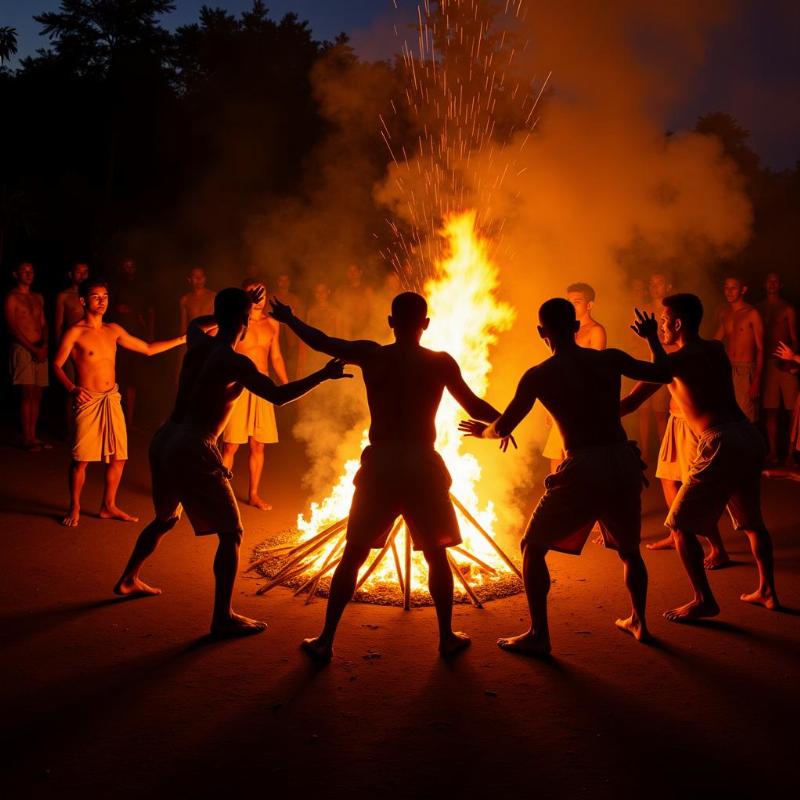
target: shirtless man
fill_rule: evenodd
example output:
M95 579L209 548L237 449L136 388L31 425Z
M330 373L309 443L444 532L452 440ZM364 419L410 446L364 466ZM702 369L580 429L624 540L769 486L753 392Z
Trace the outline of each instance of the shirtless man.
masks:
M637 310L637 319L633 326L636 333L648 341L655 363L640 361L615 348L598 352L578 345L575 339L579 326L573 305L560 297L544 302L539 311L539 333L553 352L552 356L523 374L512 402L497 421L488 426L474 419L461 422L459 428L467 435L483 438L508 437L539 399L556 421L565 441L567 456L556 473L546 477L546 490L535 509L522 540L523 572L532 625L523 634L497 640L502 649L530 656L548 656L551 650L546 603L551 581L545 558L549 549L579 555L595 523L599 522L606 546L616 550L624 565L624 578L633 606L629 617L615 621L618 628L644 642L650 639L646 621L647 571L640 553L641 504L643 466L638 448L628 440L620 421L619 404L621 376L667 383L670 378L654 318Z
M216 293L206 287L207 278L205 270L201 267L193 267L189 272L187 280L191 288L189 292L181 296L179 303L180 317L180 331L186 331L190 321L196 318L212 314L214 301Z
M763 339L763 323L758 311L744 300L748 288L740 277L725 277L723 289L727 305L719 310L716 319L715 339L723 342L732 367L733 381L737 402L749 421L754 422L757 417L758 399L761 389L761 378L764 358Z
M77 527L80 516L80 500L88 462L105 462L103 502L99 513L100 518L135 522L139 519L124 512L116 505L116 496L127 457L127 433L116 376L116 359L118 347L151 357L184 343L186 336L149 343L130 334L118 324L102 321L109 304L108 286L103 280L88 279L80 286L80 296L84 309L84 318L66 331L59 344L52 367L56 376L74 400L74 413L72 459L69 471L70 508L62 523L69 527ZM72 359L77 379L72 381L63 370L68 357Z
M249 444L249 479L248 504L264 511L270 511L273 507L259 496L259 489L264 463L264 445L278 442L278 433L273 405L267 400L244 389L235 404L227 424L223 431L223 462L227 470L232 471L236 452L241 444ZM248 292L258 293L260 299L251 305L247 334L236 346L237 351L251 360L261 374L268 375L270 364L282 385L289 382L280 348L279 337L280 324L265 313L267 294L264 284L256 277L244 280L243 289Z
M596 295L594 289L586 283L574 283L567 287L567 299L573 304L580 327L576 336L576 343L582 347L597 350L602 350L606 348L607 338L605 327L594 320L591 314ZM564 443L557 425L552 424L551 418L551 426L549 435L542 452L543 456L550 460L551 472L555 472L564 457Z
M762 518L760 504L760 480L765 451L759 432L748 421L737 402L730 362L724 348L718 341L701 339L699 332L703 314L702 302L694 294L678 294L665 299L661 325L662 339L680 348L667 357L673 379L670 389L688 424L698 438L697 452L689 467L688 475L674 499L665 523L673 532L678 552L693 587L694 597L689 603L666 612L667 620L688 622L704 617L716 616L719 612L704 569L702 548L697 538L713 528L726 506L735 529L747 534L759 574L759 585L756 591L741 595L741 600L773 609L778 607L773 570L772 541Z
M794 307L781 297L782 285L779 274L770 271L765 278L766 297L757 307L764 324L764 352L770 355L765 358L762 403L765 412L769 451L767 459L768 466L776 466L779 457L777 442L779 412L782 407L792 413L798 397L798 385L797 370L791 362L778 358L774 353L781 342L787 344L791 350L796 350L798 345L796 314ZM791 458L791 450L787 455L787 463Z
M666 387L662 387L643 404L639 411L639 444L646 458L650 451L651 427L651 420L655 421L656 433L659 442L663 440L669 417L669 393ZM664 272L656 272L650 275L648 282L648 292L651 299L649 304L645 306L644 310L653 315L658 320L663 312L662 300L672 292L671 278ZM644 356L644 352L639 353L635 347L632 351L637 357Z
M22 447L29 452L40 451L48 446L37 437L36 432L43 388L48 385L48 330L44 312L44 303L42 295L30 289L34 280L34 266L29 262L21 262L12 274L15 280L15 286L6 297L4 307L6 324L11 338L9 361L12 383L20 388L20 412L22 435Z
M472 392L463 379L457 363L448 353L430 351L419 344L428 323L426 299L416 293L406 292L394 297L388 321L396 342L385 346L366 340L351 341L331 337L296 318L290 308L272 298L272 315L290 327L308 346L362 368L371 418L369 445L362 454L361 467L354 480L356 486L349 515L345 550L332 578L324 626L320 636L303 641L302 648L313 658L325 662L332 658L335 633L345 607L355 591L358 572L373 548L382 548L398 515L404 517L416 549L422 550L429 567L429 588L436 610L439 632L439 650L443 657L451 657L471 643L467 635L452 630L453 579L446 548L461 543L456 515L449 494L451 479L443 460L434 448L436 438L435 417L445 388L470 415L489 422L499 417L499 412Z
M79 293L80 284L88 278L89 270L87 263L76 262L67 273L69 281L68 287L61 291L56 297L54 333L56 342L59 342L64 333L83 318L84 310ZM66 421L69 438L72 438L73 406L73 398L69 393L66 397ZM71 359L68 359L64 366L64 371L73 383L76 379Z
M791 422L786 469L772 469L765 472L768 477L785 477L800 481L800 472L794 466L794 454L800 450L800 395L796 400ZM800 366L800 354L781 340L772 355L796 369Z
M215 595L210 633L224 637L249 635L262 632L267 625L232 612L231 604L243 531L238 507L230 483L230 474L224 467L215 443L226 424L235 402L244 389L275 404L284 404L301 396L325 380L345 377L342 362L331 361L321 370L299 381L278 387L245 355L235 352L237 344L247 335L250 303L263 301L263 294L257 290L247 294L242 289L226 288L215 297L214 316L193 320L188 331L188 350L183 362L173 414L153 437L150 449L154 518L140 534L124 572L114 588L115 594L138 597L157 595L162 591L143 582L139 576L143 564L156 549L163 536L175 526L184 507L197 536L215 534L220 538L214 563ZM207 334L218 325L216 337Z

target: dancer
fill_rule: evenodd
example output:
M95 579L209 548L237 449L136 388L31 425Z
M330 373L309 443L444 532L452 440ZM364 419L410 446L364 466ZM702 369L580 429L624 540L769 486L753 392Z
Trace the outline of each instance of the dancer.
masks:
M223 462L226 468L232 472L236 452L241 444L248 444L249 454L249 487L247 503L263 511L270 511L273 506L260 497L259 490L264 464L264 445L278 442L278 433L273 405L266 399L245 389L234 404L233 410L223 432ZM250 359L262 374L268 375L270 365L282 384L289 383L279 341L280 325L265 312L267 295L264 283L254 277L244 280L242 287L246 291L260 289L259 300L251 305L247 335L237 345L237 351Z
M786 343L790 349L796 350L798 345L796 312L793 306L781 296L782 285L779 274L770 271L765 278L766 298L757 307L764 324L764 351L767 355L765 359L762 400L769 448L767 463L769 467L777 466L779 458L778 443L778 425L780 408L785 408L791 415L798 397L798 385L797 370L791 362L779 358L774 354L780 343ZM792 447L785 458L787 466L792 464Z
M222 637L256 634L264 630L267 624L234 613L231 604L243 531L238 506L230 484L230 474L223 464L216 442L240 393L245 389L276 404L290 403L326 380L345 377L342 361L332 360L322 369L299 381L278 387L245 356L234 350L247 333L251 304L263 301L263 288L259 286L248 293L236 288L222 289L215 298L214 316L195 319L188 330L188 350L183 362L173 414L152 438L150 453L154 518L142 531L121 577L113 589L117 595L142 597L161 594L161 590L148 585L139 576L144 562L156 549L163 536L175 526L184 508L197 535L217 534L219 541L214 563L215 589L211 634ZM208 335L217 326L216 336Z
M580 327L576 336L576 341L579 346L596 350L602 350L606 348L607 338L605 327L593 319L592 312L596 295L594 289L586 283L575 283L567 287L567 299L573 304ZM557 425L553 424L551 419L551 425L549 434L542 452L543 456L550 460L551 472L555 472L564 457L564 442Z
M99 514L101 518L134 522L139 520L117 507L116 496L127 457L127 432L116 375L116 358L119 347L143 355L152 356L178 346L185 341L185 336L149 343L130 334L118 324L103 321L109 302L108 284L103 280L89 279L80 286L80 297L85 310L83 319L65 332L59 344L53 363L54 374L74 399L72 462L69 469L70 508L62 523L68 527L78 526L80 516L80 500L88 462L102 462L106 463L103 500ZM63 369L68 358L72 359L77 380L71 380Z
M624 565L624 578L633 606L629 617L615 621L618 628L644 642L650 639L646 621L647 572L640 553L641 499L644 466L635 443L628 441L620 420L619 403L621 376L662 383L670 381L665 353L659 340L657 324L653 317L637 310L633 330L648 341L655 363L640 361L617 349L597 351L581 347L574 341L579 328L573 304L558 297L544 303L539 310L539 332L554 354L524 374L513 399L500 418L490 425L474 420L462 421L458 427L467 435L483 438L502 438L510 435L539 399L555 419L564 438L567 457L545 481L546 490L535 509L522 540L524 579L531 617L531 628L517 636L499 639L500 648L530 656L548 656L551 650L547 606L550 578L545 558L549 549L579 555L594 524L598 521L607 547L617 550Z
M690 294L679 294L665 298L661 329L663 340L680 348L667 357L674 380L669 389L698 439L697 452L689 467L688 475L674 499L665 523L673 532L678 552L694 590L691 602L665 612L666 619L677 622L688 622L704 617L717 616L719 610L703 566L703 551L696 537L712 529L726 507L735 529L747 535L758 568L759 584L755 591L741 595L741 600L775 610L779 604L774 582L772 542L762 517L760 503L760 478L766 450L757 430L748 420L737 402L730 362L723 347L717 341L700 338L699 330L704 310L700 298Z
M757 419L758 401L761 389L761 378L764 358L763 339L764 332L762 320L757 310L744 300L748 287L741 278L734 276L725 277L723 288L727 306L722 308L717 314L714 338L723 342L732 368L733 382L737 403L749 421L753 422Z
M355 591L358 572L373 548L382 548L397 517L403 515L416 550L422 550L429 567L429 589L435 606L439 630L439 652L449 658L470 645L465 633L452 631L453 578L446 548L461 542L457 519L449 494L451 479L442 458L434 448L436 437L435 418L445 387L468 414L491 423L500 413L475 395L466 384L455 360L448 353L430 351L419 342L429 323L425 298L411 291L395 296L388 320L396 341L384 347L373 341L335 339L299 320L287 306L271 298L273 316L294 331L307 346L361 367L371 416L368 446L361 455L361 467L354 480L355 486L342 559L333 574L323 630L318 637L304 640L302 647L312 657L325 662L332 658L334 637L343 612Z

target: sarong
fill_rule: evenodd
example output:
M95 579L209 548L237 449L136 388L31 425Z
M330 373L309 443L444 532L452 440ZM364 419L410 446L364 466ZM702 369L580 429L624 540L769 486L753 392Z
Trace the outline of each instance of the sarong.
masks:
M673 412L669 416L659 452L656 471L656 478L681 482L685 482L688 477L690 466L696 455L698 438L695 434L682 414Z
M75 419L72 458L77 461L94 462L100 461L107 462L114 460L127 460L127 434L118 385L106 392L89 392L93 399L79 406L75 405Z
M222 435L223 443L244 444L248 442L250 437L262 444L278 443L278 434L273 404L245 389L236 401L227 424Z
M30 352L24 347L16 342L12 342L9 351L9 368L13 385L33 385L41 387L47 387L49 382L48 361L36 362Z
M779 360L773 357L768 357L765 362L762 392L762 404L765 409L776 410L782 407L788 410L793 410L799 394L797 374L786 369L782 369Z

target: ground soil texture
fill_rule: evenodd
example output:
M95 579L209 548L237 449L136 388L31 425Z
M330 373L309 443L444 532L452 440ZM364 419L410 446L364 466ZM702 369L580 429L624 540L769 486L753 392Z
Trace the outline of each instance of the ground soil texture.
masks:
M92 798L257 796L410 797L560 797L625 798L796 796L800 642L800 485L765 483L765 515L775 537L777 572L785 613L772 613L739 602L739 593L755 588L755 575L744 539L722 527L736 565L711 576L723 612L716 620L692 627L666 623L659 612L687 599L687 584L673 552L645 553L651 577L650 608L657 645L644 647L615 630L614 618L628 612L619 563L614 554L590 543L581 558L553 555L552 628L555 659L542 663L508 655L495 647L496 636L518 632L526 622L524 595L491 602L482 610L459 605L455 624L473 637L473 647L449 664L437 658L433 610L353 604L344 619L333 662L323 669L310 664L297 647L302 637L317 633L325 608L321 600L308 605L281 587L260 598L254 592L263 579L239 581L236 596L239 611L270 622L264 636L218 643L205 638L210 607L214 539L194 537L185 521L169 536L143 577L165 590L160 598L121 602L109 592L141 526L103 521L92 515L100 499L99 470L91 469L84 495L86 514L76 530L58 525L65 504L67 449L29 455L5 445L0 450L3 483L0 540L2 587L0 626L2 796L10 798ZM306 499L299 487L304 462L287 443L269 449L267 472L275 477L265 494L276 506L268 515L243 506L245 526L244 564L255 545L290 525ZM146 434L136 434L120 497L122 508L149 517ZM663 514L658 490L648 490L643 537L657 539ZM243 490L243 453L235 485Z

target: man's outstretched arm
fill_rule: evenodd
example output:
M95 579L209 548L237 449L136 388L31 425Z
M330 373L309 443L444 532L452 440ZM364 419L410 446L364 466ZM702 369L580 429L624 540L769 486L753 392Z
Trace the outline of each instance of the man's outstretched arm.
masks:
M620 417L625 416L639 409L642 404L656 393L661 388L661 384L639 381L626 396L621 399L620 404Z
M271 316L279 322L286 324L306 345L315 350L353 364L360 365L366 357L380 347L376 342L367 340L346 340L332 337L300 320L292 311L291 307L271 297Z
M244 387L258 396L278 406L291 402L304 395L326 380L331 379L352 378L351 374L344 373L345 363L341 360L333 359L321 369L301 379L278 386L267 376L259 372L251 360L241 355L239 363L239 374L236 378Z
M475 419L463 421L459 424L459 429L467 435L483 438L505 439L511 436L512 432L531 410L538 396L538 392L536 368L532 368L525 373L519 383L514 397L504 412L493 422L489 425Z
M621 350L611 349L604 351L605 357L612 360L621 374L635 380L659 384L666 384L672 381L672 372L670 358L664 349L658 336L658 325L653 314L636 310L636 318L631 328L639 337L646 340L652 353L653 362L639 361Z
M444 369L446 373L446 387L453 397L473 419L490 423L500 418L500 412L490 404L476 395L467 384L462 375L459 365L450 355L444 354Z

